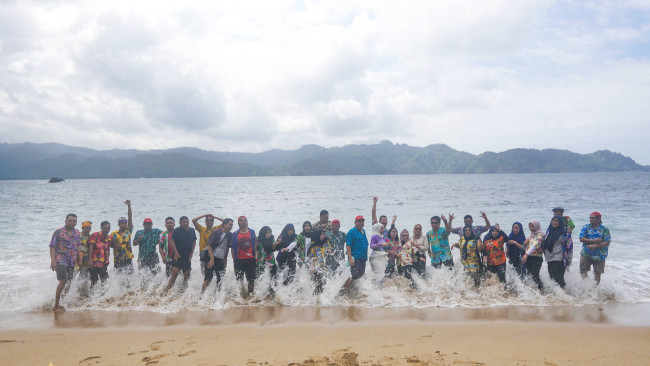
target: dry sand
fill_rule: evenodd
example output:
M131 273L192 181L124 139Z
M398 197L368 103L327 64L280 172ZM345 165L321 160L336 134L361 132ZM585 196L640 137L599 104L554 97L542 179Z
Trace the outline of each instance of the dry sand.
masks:
M329 315L325 318L314 319L314 311L320 314L322 310L312 309L308 316L303 309L277 310L284 315L267 320L269 308L246 308L232 311L192 313L172 316L176 321L168 325L152 324L152 320L166 317L160 314L145 313L130 315L111 312L94 312L113 321L118 326L108 327L89 322L87 313L57 314L54 323L37 325L24 321L25 328L0 329L0 365L56 365L359 365L636 365L646 365L650 356L650 329L644 317L641 327L618 325L583 317L578 321L530 321L493 318L450 322L407 316L402 320L387 316L387 320L374 318L381 310L355 309L354 312L376 314L361 320ZM259 313L266 313L250 320L204 322L206 316L218 318L249 317ZM39 324L42 319L54 317L52 313L33 314ZM593 310L573 307L572 312L588 312ZM295 313L297 321L283 319L291 313ZM537 313L549 313L549 309L541 308ZM386 315L396 314L391 310L386 310ZM469 312L457 308L456 313Z

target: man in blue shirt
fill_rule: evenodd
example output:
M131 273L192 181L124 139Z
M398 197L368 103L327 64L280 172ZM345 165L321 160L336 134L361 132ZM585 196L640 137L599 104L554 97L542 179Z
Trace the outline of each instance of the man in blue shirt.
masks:
M602 225L601 214L598 212L592 212L589 218L590 223L584 226L581 231L579 237L580 241L583 245L580 261L580 271L583 278L586 278L591 266L593 265L596 284L600 283L601 274L604 273L605 260L608 254L608 250L611 240L609 229Z
M355 219L355 227L348 231L346 241L346 251L350 265L351 272L351 276L344 284L343 289L347 289L351 285L353 281L359 279L364 275L368 254L368 248L369 244L367 239L365 230L363 229L365 222L364 217L359 215Z

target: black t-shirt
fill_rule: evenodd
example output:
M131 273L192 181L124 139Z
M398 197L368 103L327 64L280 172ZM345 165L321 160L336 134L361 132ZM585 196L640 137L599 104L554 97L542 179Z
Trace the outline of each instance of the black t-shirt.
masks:
M181 227L174 229L172 236L177 250L180 255L182 259L188 259L190 255L192 248L192 243L197 240L196 232L194 228L188 228L188 230L183 230Z

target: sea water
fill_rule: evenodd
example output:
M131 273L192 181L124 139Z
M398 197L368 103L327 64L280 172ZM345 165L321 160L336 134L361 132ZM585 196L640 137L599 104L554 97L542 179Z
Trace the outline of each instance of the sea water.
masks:
M241 215L247 216L250 227L257 231L264 225L270 226L276 238L287 222L301 228L303 221L317 222L320 210L328 209L330 220L339 219L344 232L352 228L355 215L366 216L366 229L370 237L372 197L379 196L377 215L397 216L396 227L412 231L414 224L421 224L425 232L430 230L429 218L434 215L455 213L454 227L463 226L463 215L472 214L475 224L483 224L479 211L485 211L492 224L499 223L508 234L513 222L521 221L528 236L527 222L538 219L544 228L548 227L554 206L563 206L576 225L574 232L574 263L566 274L566 292L559 289L549 278L545 263L541 272L546 291L541 295L529 279L519 280L511 266L507 272L509 291L493 277L476 290L463 274L458 250L454 250L455 270L436 270L428 264L425 278L415 277L415 289L403 278L384 280L370 271L356 283L349 294L342 295L338 292L349 275L349 268L344 265L328 279L322 294L314 295L314 286L306 269L299 269L294 282L287 286L275 284L265 275L257 281L255 295L244 300L245 286L235 280L231 260L220 290L213 282L203 295L197 243L189 285L184 289L180 276L175 287L166 294L163 290L168 280L163 271L154 276L136 270L130 275L118 275L110 264L108 281L89 290L88 281L73 281L69 292L62 302L68 311L98 310L164 312L194 311L265 305L334 307L341 306L384 307L458 307L475 308L514 305L535 306L561 305L578 306L611 302L632 304L650 302L650 246L649 205L650 173L623 173L349 176L76 180L55 184L38 181L0 181L0 312L31 312L52 309L57 276L51 271L48 245L53 231L63 225L67 213L76 213L80 221L93 221L93 231L99 231L99 223L107 219L116 230L118 217L127 215L125 200L132 200L135 230L141 229L144 217L152 218L155 226L163 230L166 216L191 218L207 213L235 219ZM601 285L594 285L593 274L584 281L578 271L580 250L579 233L592 211L602 212L604 225L610 229L612 240ZM449 241L456 242L458 237L452 234Z

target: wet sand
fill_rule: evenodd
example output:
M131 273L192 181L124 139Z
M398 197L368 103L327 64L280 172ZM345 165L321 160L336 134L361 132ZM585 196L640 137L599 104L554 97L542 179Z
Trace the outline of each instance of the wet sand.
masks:
M650 321L648 304L614 304L606 305L528 308L515 306L477 309L385 309L350 308L244 307L219 311L187 312L168 314L130 312L6 313L0 314L0 364L6 365L102 365L399 365L578 365L645 364L650 356Z

